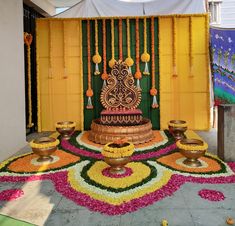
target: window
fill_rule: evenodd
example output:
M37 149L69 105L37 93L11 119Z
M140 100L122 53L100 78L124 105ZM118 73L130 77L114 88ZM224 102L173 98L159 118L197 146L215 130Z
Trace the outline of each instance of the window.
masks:
M210 24L213 25L219 25L221 22L221 6L222 0L209 0L209 4L210 20Z

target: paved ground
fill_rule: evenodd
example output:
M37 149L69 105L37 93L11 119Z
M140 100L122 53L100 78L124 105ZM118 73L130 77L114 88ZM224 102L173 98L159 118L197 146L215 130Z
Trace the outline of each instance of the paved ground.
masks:
M230 216L235 220L235 184L228 184L218 185L186 183L174 195L152 205L132 213L121 216L116 216L112 217L89 211L85 208L77 205L71 201L65 198L55 191L53 185L50 181L35 181L27 184L21 183L12 184L4 183L0 183L0 190L8 189L13 186L17 188L24 187L26 194L24 201L17 200L13 201L15 205L10 205L0 202L0 213L14 216L15 218L22 219L37 225L58 226L116 226L145 226L143 225L154 226L161 225L161 219L167 219L170 226L221 226L226 225L226 218ZM201 199L197 193L201 188L215 189L224 193L226 200L219 202L212 202ZM209 143L209 150L216 154L216 130L209 132L197 132L203 137L205 141ZM26 148L19 153L30 150ZM31 135L31 139L35 135Z

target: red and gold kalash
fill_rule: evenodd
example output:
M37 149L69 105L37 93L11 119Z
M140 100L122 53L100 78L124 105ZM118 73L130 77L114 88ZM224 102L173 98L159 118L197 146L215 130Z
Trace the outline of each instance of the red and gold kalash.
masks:
M93 120L91 126L91 130L89 134L89 140L90 140L96 143L105 144L114 141L118 139L126 138L130 142L137 144L144 143L149 141L153 138L152 125L150 120L142 117L142 111L136 107L140 104L141 98L141 92L134 84L134 80L133 75L129 72L128 67L124 62L118 60L113 67L107 81L107 86L102 90L100 99L102 104L105 109L101 111L101 118Z

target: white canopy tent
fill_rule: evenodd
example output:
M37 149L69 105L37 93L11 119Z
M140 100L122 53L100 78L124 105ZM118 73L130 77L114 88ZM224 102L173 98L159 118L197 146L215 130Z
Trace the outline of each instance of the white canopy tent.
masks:
M167 1L159 0L153 0L145 3L141 2L133 2L125 0L126 1L114 0L83 0L78 3L72 7L65 11L61 13L56 15L55 17L60 18L78 18L104 17L123 16L138 16L159 15L182 14L191 14L206 13L205 0L165 0Z

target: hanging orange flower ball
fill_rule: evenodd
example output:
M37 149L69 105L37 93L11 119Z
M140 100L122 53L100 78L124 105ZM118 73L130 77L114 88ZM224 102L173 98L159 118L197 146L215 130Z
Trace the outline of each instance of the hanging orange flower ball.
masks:
M86 96L88 97L92 97L93 95L93 90L92 89L88 89L86 92Z
M26 32L24 34L24 43L28 46L30 46L33 40L33 36L30 34Z
M157 89L155 88L151 88L150 91L150 95L152 96L156 96L157 94Z
M142 77L142 75L140 71L137 71L135 74L135 78L137 79L141 79Z
M101 77L103 80L107 80L108 78L108 74L107 73L103 73L101 76Z

